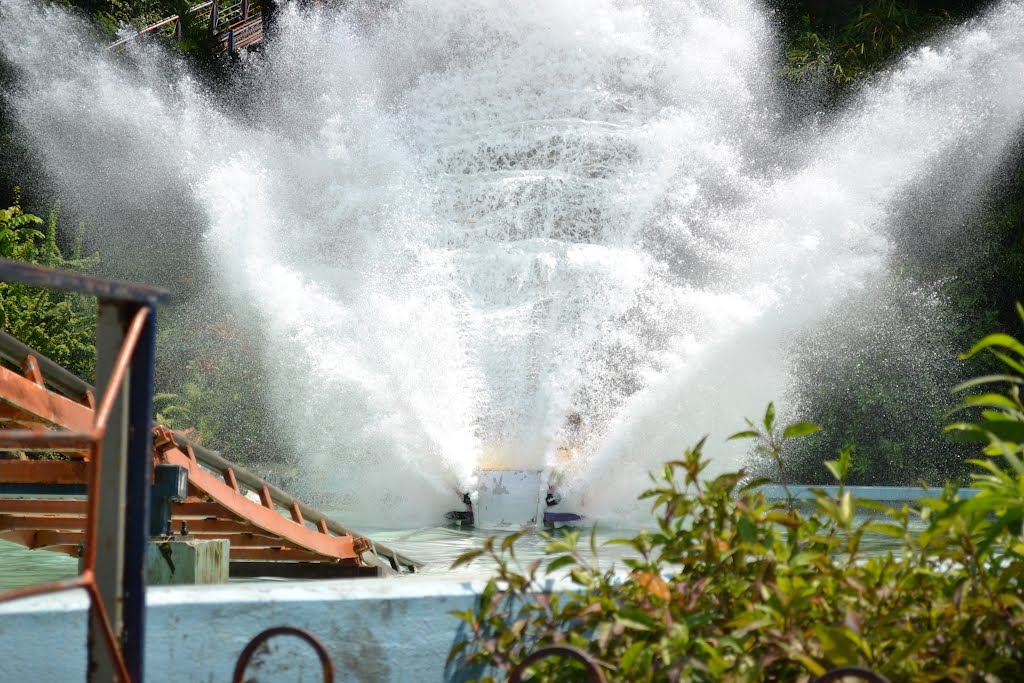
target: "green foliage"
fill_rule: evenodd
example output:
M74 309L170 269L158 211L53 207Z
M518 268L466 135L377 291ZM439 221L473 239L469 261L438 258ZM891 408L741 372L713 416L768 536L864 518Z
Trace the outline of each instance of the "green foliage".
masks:
M184 432L205 446L220 451L225 457L255 469L261 475L284 485L297 468L288 461L293 454L274 429L276 422L271 412L261 373L262 366L254 330L239 327L230 316L219 317L212 311L206 311L216 320L204 326L191 319L187 323L169 316L158 338L158 367L156 382L161 391L154 399L157 422Z
M1024 382L1024 345L1006 334L986 336L966 357L986 350L1005 366L1006 372L968 382L962 389L989 388L964 399L964 409L982 410L980 422L951 425L950 430L984 442L987 457L973 461L981 469L972 482L981 492L965 498L950 484L937 497L898 507L857 500L843 486L852 466L850 450L827 464L841 486L833 497L818 489L808 512L788 501L768 502L742 471L705 478L704 440L668 464L641 499L652 500L657 529L612 542L628 545L636 555L624 562L626 573L599 566L593 533L589 553L580 548L578 532L548 540L546 569L540 559L519 570L514 547L522 532L499 543L493 538L456 560L455 567L485 553L498 567L475 608L454 614L467 626L466 637L452 648L449 661L464 672L482 672L485 680L498 680L539 647L570 644L589 654L613 681L804 681L841 666L866 666L893 681L1017 681L1024 673L1024 545L1020 537L1024 506L1024 408L1018 391ZM779 461L788 441L815 431L803 422L778 430L773 405L760 422L733 436L758 439L762 454ZM585 681L581 664L551 657L528 667L529 680ZM861 543L871 535L888 537L902 546L898 552L867 553ZM543 579L552 574L566 577L572 588L554 591ZM992 457L1003 457L1010 471L997 466Z
M93 377L95 357L95 310L93 301L88 297L27 286L15 283L0 283L0 323L5 331L71 371L88 380ZM97 253L83 259L81 255L81 226L69 259L65 257L57 243L59 203L50 211L47 221L23 211L17 199L12 207L0 211L0 257L66 270L89 271L100 261ZM37 227L45 224L47 230L43 232Z
M918 43L949 19L950 15L944 11L920 11L915 4L893 0L872 0L856 9L850 21L824 35L813 29L809 15L802 18L802 24L791 42L783 72L787 76L798 80L806 78L825 78L839 85L846 85L886 64L909 47Z
M775 427L775 419L776 415L774 403L770 402L761 424L757 425L750 419L746 420L748 429L736 433L730 436L729 440L745 438L751 438L756 440L756 444L753 450L754 455L767 461L775 470L777 480L788 492L788 483L782 454L785 442L797 438L817 433L821 429L820 425L805 421L794 422L786 426L780 433Z
M59 4L78 8L86 12L109 37L113 38L121 27L128 26L140 27L150 24L175 13L175 9L183 3L178 0L58 0Z
M1020 388L1024 381L1024 345L1012 336L1004 333L994 333L984 337L969 351L960 357L968 359L984 351L988 353L1002 366L1003 372L978 377L963 383L953 390L958 391L988 389L965 396L959 409L977 412L981 416L973 422L958 422L947 426L945 430L957 439L985 445L984 453L989 456L1002 456L1017 475L1024 475L1024 466L1019 457L1024 445L1024 404L1021 400ZM1024 308L1018 303L1016 307L1020 319L1024 324ZM992 469L990 463L982 463L986 469ZM991 387L1002 388L1002 391L993 391Z
M822 462L841 450L851 449L854 455L850 483L861 485L914 485L922 481L937 483L949 478L964 481L969 468L966 461L973 454L970 446L951 442L942 435L942 426L956 402L947 388L966 379L965 368L956 359L959 332L950 321L943 300L924 291L907 290L895 278L888 284L868 288L857 297L842 302L817 325L794 342L791 366L796 382L790 398L794 418L823 424L822 432L808 439L788 444L785 457L788 481L806 484L826 484L830 478ZM755 462L754 471L778 479L779 472Z

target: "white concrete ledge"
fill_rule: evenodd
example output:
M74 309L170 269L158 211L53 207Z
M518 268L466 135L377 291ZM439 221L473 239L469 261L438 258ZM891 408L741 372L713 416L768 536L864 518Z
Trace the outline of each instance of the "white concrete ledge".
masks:
M911 502L925 498L936 498L940 496L943 488L902 487L886 486L846 486L844 490L850 492L855 499L868 500L882 502ZM793 498L799 500L814 500L814 495L811 490L815 488L821 489L831 496L835 496L839 489L836 485L813 486L803 485L789 485L788 489ZM769 499L786 499L785 489L782 485L772 484L759 487L760 491ZM978 493L980 489L966 488L959 488L959 495L963 498L970 498Z
M368 579L292 582L239 583L222 585L153 587L148 590L146 634L146 680L155 683L176 681L229 682L239 653L254 636L267 628L286 625L305 629L320 639L332 657L337 681L380 682L461 681L468 673L445 669L449 650L461 633L461 623L449 612L471 608L486 582L474 576L412 577L396 579ZM81 590L62 593L0 604L3 660L0 682L45 681L85 681L87 596ZM258 680L322 681L320 666L309 646L290 636L271 640L271 652L264 660Z

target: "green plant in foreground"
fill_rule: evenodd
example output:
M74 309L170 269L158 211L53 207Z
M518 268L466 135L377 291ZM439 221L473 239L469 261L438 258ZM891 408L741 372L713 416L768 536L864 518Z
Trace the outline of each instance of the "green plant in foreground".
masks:
M578 531L547 539L546 558L521 567L514 552L521 533L488 541L457 559L455 567L487 554L498 566L475 608L454 614L464 623L466 637L453 647L448 662L466 678L500 679L532 652L549 645L575 645L600 664L610 681L807 681L839 666L865 666L895 681L1015 681L1024 679L1024 546L1019 535L1024 504L1024 468L1021 464L1024 416L1019 390L1024 381L1024 346L1008 335L989 335L966 356L988 348L1012 371L976 380L966 388L994 383L1006 389L965 398L965 407L983 407L982 422L954 425L951 430L985 442L986 454L1003 456L1011 469L1003 471L990 458L975 461L983 470L973 478L979 495L965 498L950 484L937 497L895 507L857 499L842 486L850 470L849 450L827 465L841 485L836 496L817 489L809 509L766 499L741 471L708 478L704 440L668 464L641 498L652 501L656 529L610 543L627 544L635 554L620 570L599 567L597 541L591 532L589 552L580 547ZM734 436L760 438L763 456L779 459L784 441L814 431L811 425L791 426L778 435L771 406L762 423ZM526 670L528 680L586 680L583 665L569 658L550 658L535 663ZM899 551L867 552L862 545L869 536L891 537ZM569 585L551 585L553 575Z

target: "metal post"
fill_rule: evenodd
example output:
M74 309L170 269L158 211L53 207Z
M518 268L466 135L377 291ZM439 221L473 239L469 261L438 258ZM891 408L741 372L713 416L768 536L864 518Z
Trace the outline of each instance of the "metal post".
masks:
M124 628L122 643L126 667L134 683L141 683L144 678L145 601L147 570L147 549L149 538L150 497L152 462L152 401L154 390L154 371L156 336L156 308L151 306L143 331L132 358L130 373L128 411L128 452L124 562L123 592ZM127 314L126 321L145 305L125 306Z
M218 0L213 0L211 8L210 21L210 34L214 35L216 34L219 21L218 12Z
M131 373L130 368L111 412L101 447L102 453L99 477L100 493L99 501L98 530L96 541L96 583L116 639L120 639L124 625L122 608L126 510L125 499L125 488L127 481L127 444L128 412L125 398ZM106 390L106 383L115 365L129 319L120 303L101 297L98 302L96 375L98 395L102 396ZM89 682L101 683L115 680L115 667L104 644L91 629L89 641Z
M152 465L151 436L153 377L156 332L155 305L166 298L166 293L155 288L0 259L0 280L95 295L98 302L97 331L97 404L89 448L92 457L89 492L89 545L85 551L87 573L75 582L90 591L87 679L94 683L115 681L141 683L143 675L146 546L148 542L150 478ZM39 363L53 371L52 381L69 395L95 403L88 384L48 361ZM0 334L0 357L18 357L20 344ZM112 374L116 371L121 378L105 397ZM122 357L122 346L128 338L131 342L130 356Z

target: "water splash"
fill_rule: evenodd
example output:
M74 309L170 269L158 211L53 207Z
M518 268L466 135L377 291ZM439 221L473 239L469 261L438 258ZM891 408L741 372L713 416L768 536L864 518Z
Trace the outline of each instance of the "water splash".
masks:
M838 119L795 134L785 131L785 105L774 90L778 43L766 10L757 2L500 2L496 0L411 0L385 7L355 2L345 10L284 14L277 37L243 64L228 100L213 96L171 56L148 49L119 62L103 56L68 15L21 0L0 4L0 53L19 70L18 91L9 100L48 173L97 225L112 226L100 237L155 273L198 244L217 285L239 311L266 325L265 374L282 421L305 465L305 485L345 508L383 501L393 523L433 520L467 488L480 461L556 468L574 504L599 517L627 515L649 469L707 431L723 436L785 389L785 338L882 269L905 196L952 174L966 196L986 180L1023 122L1024 4L1009 1L910 56L865 88ZM720 451L717 468L732 467L738 454ZM568 462L557 454L563 445L576 450ZM162 257L137 255L144 244Z

